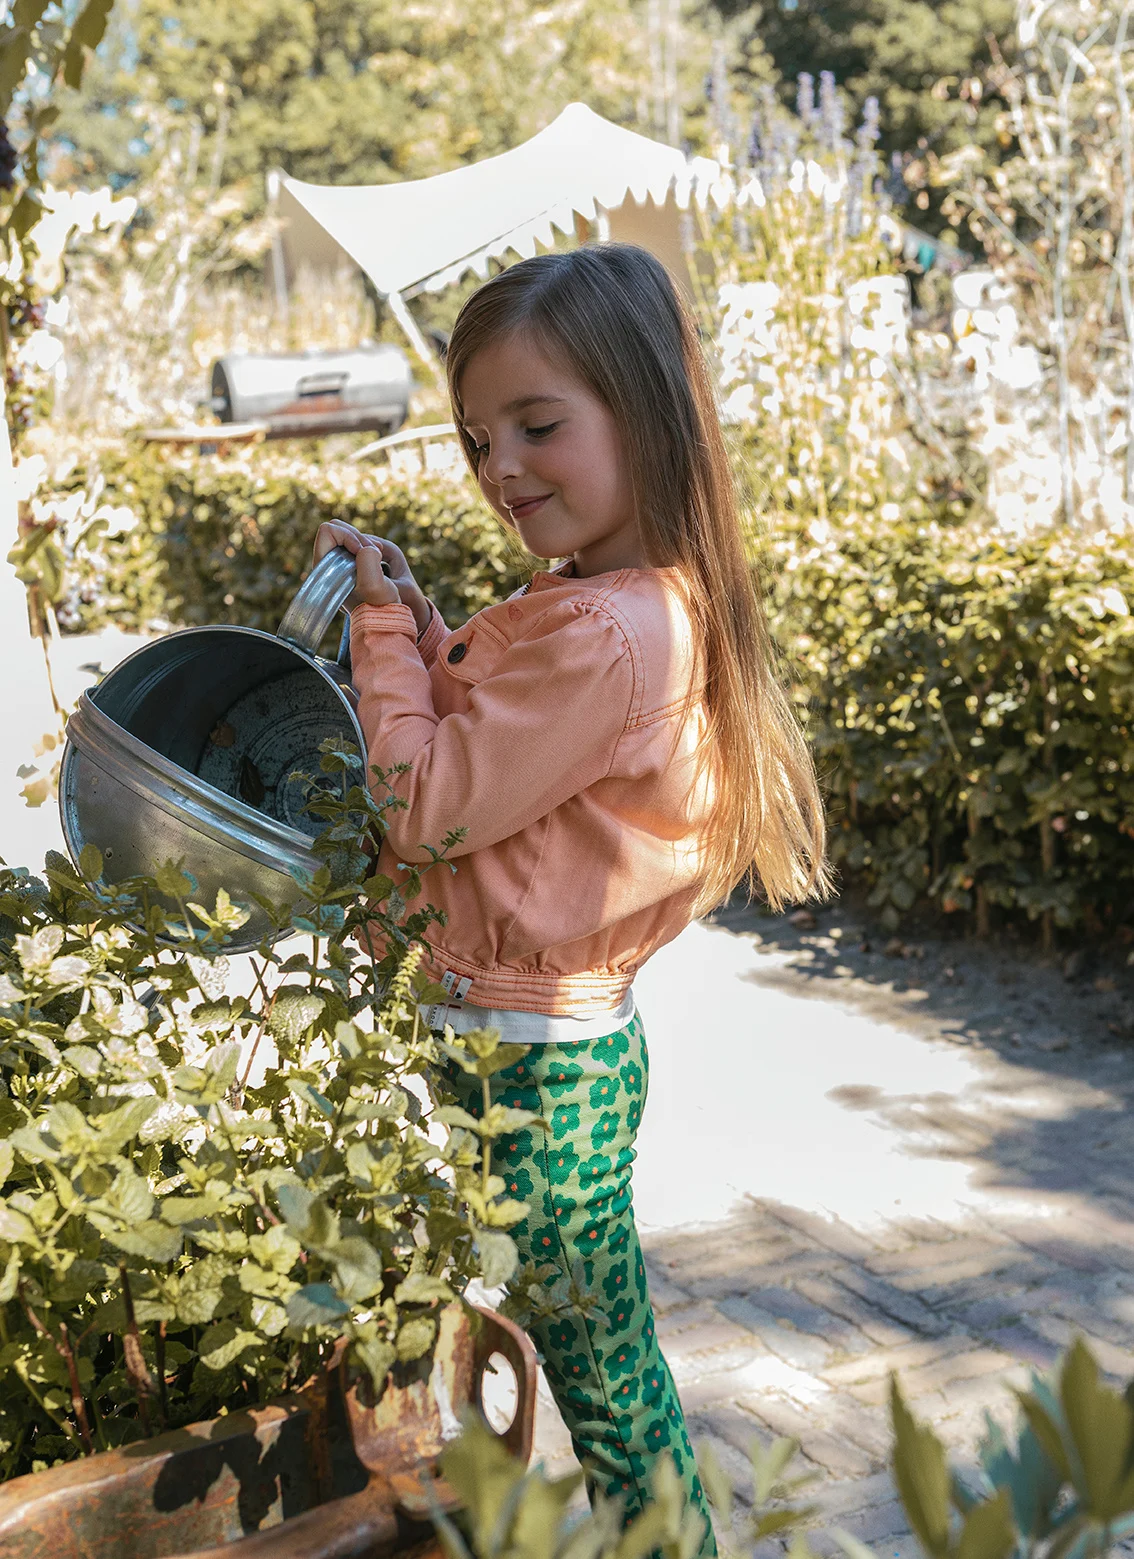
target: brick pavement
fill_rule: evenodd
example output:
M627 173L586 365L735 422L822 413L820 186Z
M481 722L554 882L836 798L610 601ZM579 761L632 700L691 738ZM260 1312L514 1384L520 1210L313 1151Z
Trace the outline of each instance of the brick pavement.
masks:
M695 1440L709 1441L743 1501L750 1496L749 1453L753 1440L791 1434L801 1443L800 1467L815 1471L820 1528L842 1526L887 1559L918 1554L889 1476L888 1377L896 1369L915 1413L935 1426L963 1477L972 1468L986 1410L1005 1425L1015 1419L1010 1387L1049 1367L1075 1334L1084 1335L1113 1384L1134 1375L1134 973L1119 971L1117 995L1062 980L1058 967L1014 957L1008 949L927 943L913 960L871 955L849 913L834 909L813 934L764 924L727 995L745 987L792 998L788 1009L770 1002L744 1009L757 1063L734 1087L773 1085L783 1100L775 1149L767 1145L768 1111L722 1162L751 1164L747 1187L759 1191L778 1151L813 1152L818 1174L808 1208L749 1193L720 1221L647 1233L643 1240L661 1339L677 1380ZM837 1058L813 1093L782 1091L784 1055L824 1058L811 1033L849 1034L845 1067ZM908 1047L956 1045L968 1067L919 1075L893 1047L893 1026L908 1037ZM537 1421L537 1450L554 1472L574 1462L563 1426L545 1391ZM831 1141L817 1125L817 1100L871 1121L868 1133ZM891 1026L885 1064L863 1065L861 1047L875 1043L861 1019ZM917 1172L934 1161L957 1167L955 1201L929 1194L939 1183ZM693 964L671 972L663 994L674 996L708 978ZM685 1132L682 1116L661 1098L655 1105L671 1134ZM687 1146L713 1163L711 1139L703 1134ZM638 1165L649 1176L657 1137ZM830 1200L848 1221L814 1208ZM875 1200L843 1193L862 1184ZM860 1027L840 1030L849 1012Z
M1134 1224L1112 1208L1090 1222L1076 1211L1000 1222L984 1217L955 1228L898 1222L866 1234L840 1220L752 1199L731 1220L704 1229L671 1231L645 1240L660 1338L679 1387L695 1441L710 1443L744 1501L751 1498L748 1455L754 1440L789 1434L801 1442L800 1469L820 1473L813 1493L822 1525L839 1525L886 1554L904 1559L916 1552L887 1470L890 1441L887 1402L889 1372L896 1369L915 1413L935 1426L962 1470L970 1466L986 1408L1004 1423L1012 1419L1009 1386L1026 1384L1030 1366L1048 1367L1073 1334L1083 1334L1114 1381L1134 1375ZM536 1449L554 1472L573 1461L563 1428L547 1397L541 1403Z

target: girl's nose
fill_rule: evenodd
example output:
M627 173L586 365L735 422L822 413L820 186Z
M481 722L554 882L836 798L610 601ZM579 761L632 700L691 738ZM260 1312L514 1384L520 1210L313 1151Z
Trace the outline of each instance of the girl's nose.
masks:
M494 486L499 487L522 473L522 463L512 442L508 440L493 441L481 467L481 475Z

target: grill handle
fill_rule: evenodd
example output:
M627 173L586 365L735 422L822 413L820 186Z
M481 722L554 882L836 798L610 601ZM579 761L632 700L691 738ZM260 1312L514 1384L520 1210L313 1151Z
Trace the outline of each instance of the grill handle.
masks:
M356 574L355 558L346 548L338 547L329 552L317 563L301 586L284 615L276 635L309 655L316 655L325 633L343 608L354 587ZM340 664L345 664L343 644L349 649L349 634L345 632L339 655Z

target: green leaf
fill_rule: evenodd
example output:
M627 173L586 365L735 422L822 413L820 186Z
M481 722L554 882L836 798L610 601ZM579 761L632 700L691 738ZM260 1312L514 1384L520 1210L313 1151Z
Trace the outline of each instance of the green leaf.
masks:
M102 877L104 865L102 854L94 845L87 843L82 849L79 859L79 868L83 875L84 880L89 883L98 883Z
M353 1347L354 1356L362 1367L366 1369L372 1382L376 1393L380 1394L391 1369L396 1361L397 1355L395 1348L387 1342L377 1339L356 1341Z
M200 1361L211 1371L220 1372L234 1362L247 1350L260 1344L261 1340L257 1334L239 1328L234 1321L229 1320L210 1327L202 1337L199 1348Z
M487 1287L496 1287L509 1281L518 1267L519 1259L515 1244L511 1237L505 1233L478 1229L476 1233L476 1246L480 1264L482 1280Z
M413 1362L423 1357L431 1348L436 1332L436 1322L430 1317L422 1316L413 1318L402 1325L398 1332L396 1342L396 1352L398 1360L402 1362Z
M166 1263L175 1259L180 1253L182 1246L182 1233L157 1220L150 1219L143 1222L134 1228L120 1231L104 1231L104 1237L117 1248L127 1253L158 1263Z
M63 77L67 86L77 89L81 84L85 60L84 49L97 49L104 36L114 0L88 0L72 27L63 57Z
M98 1051L92 1047L83 1045L72 1045L63 1050L63 1058L69 1067L86 1081L96 1081L102 1065L102 1059Z
M324 999L301 988L284 987L277 993L267 1027L273 1036L294 1047L300 1043L307 1031L318 1019L325 1005Z
M336 1293L330 1284L325 1282L306 1285L288 1298L286 1306L289 1323L293 1326L301 1329L313 1326L331 1326L350 1313L350 1307Z
M1082 1338L1077 1338L1064 1358L1060 1379L1060 1397L1070 1435L1075 1447L1081 1472L1074 1480L1089 1513L1101 1526L1134 1509L1134 1415L1122 1395L1100 1383L1098 1366Z
M357 1303L378 1293L383 1284L383 1267L380 1254L364 1237L355 1235L340 1239L329 1255L334 1268L337 1288L346 1300Z
M454 1297L451 1287L442 1280L425 1273L410 1273L395 1289L394 1298L397 1305L446 1303Z
M19 1249L15 1247L9 1254L3 1275L0 1279L0 1305L6 1305L15 1297L19 1279L21 1261Z
M1001 1488L993 1498L975 1506L965 1517L956 1551L956 1559L1007 1559L1016 1547L1016 1533L1013 1521L1010 1491Z
M175 901L181 901L197 891L197 880L184 870L184 857L177 861L167 861L158 866L154 873L154 879L161 894Z
M769 1446L764 1447L754 1442L751 1453L754 1484L754 1504L758 1507L765 1503L782 1477L785 1470L799 1450L799 1441L789 1437L777 1437Z
M892 1426L895 1438L893 1457L893 1475L901 1501L913 1530L928 1553L936 1558L944 1559L949 1547L949 1471L943 1446L931 1429L916 1422L910 1413L901 1394L896 1375L892 1375L890 1398Z
M187 1325L202 1325L213 1319L224 1298L223 1281L232 1266L226 1257L211 1254L195 1262L179 1277L176 1296L177 1318Z
M14 1151L11 1144L8 1140L0 1138L0 1187L6 1182L11 1173L14 1166Z
M128 1169L121 1171L116 1180L109 1200L121 1217L131 1223L142 1223L149 1219L153 1206L153 1197L145 1181Z

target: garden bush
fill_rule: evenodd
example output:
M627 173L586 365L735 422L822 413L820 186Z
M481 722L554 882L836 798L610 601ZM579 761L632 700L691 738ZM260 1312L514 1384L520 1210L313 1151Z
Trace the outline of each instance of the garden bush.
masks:
M265 1400L303 1384L344 1340L352 1365L382 1388L389 1372L428 1373L440 1310L476 1275L494 1285L511 1277L518 1256L507 1230L525 1215L479 1146L517 1124L521 1111L487 1112L482 1122L445 1107L433 1087L440 1045L422 1026L417 1002L442 994L417 972L422 931L437 917L421 901L421 874L407 873L397 886L372 870L392 794L376 799L363 784L360 757L325 743L321 781L310 807L329 824L314 846L324 863L304 884L305 905L279 909L275 922L296 938L253 955L248 994L234 992L224 944L248 913L221 891L214 905L199 905L192 876L172 862L150 878L107 884L94 846L84 849L80 870L50 854L43 879L16 868L0 873L0 1480ZM485 1079L524 1052L481 1032L444 1048L464 1070ZM379 927L387 950L374 954L368 928ZM263 1079L252 1074L258 1047Z
M523 555L461 473L428 473L410 480L363 463L323 463L308 455L262 447L225 459L118 447L99 461L102 503L131 511L137 523L102 541L72 573L69 593L60 606L65 629L91 629L113 620L118 626L143 629L156 623L194 624L229 622L274 632L310 564L313 538L320 522L335 518L397 542L427 586L442 615L455 626L517 585L523 576ZM69 475L71 484L90 479L79 467Z
M1089 539L1068 533L1013 541L986 530L864 512L839 525L783 526L768 538L777 634L791 661L831 803L835 860L849 877L864 880L883 921L891 928L926 895L947 912L965 913L983 934L996 911L1041 922L1048 939L1057 925L1093 933L1129 920L1134 892L1134 542L1123 535Z

